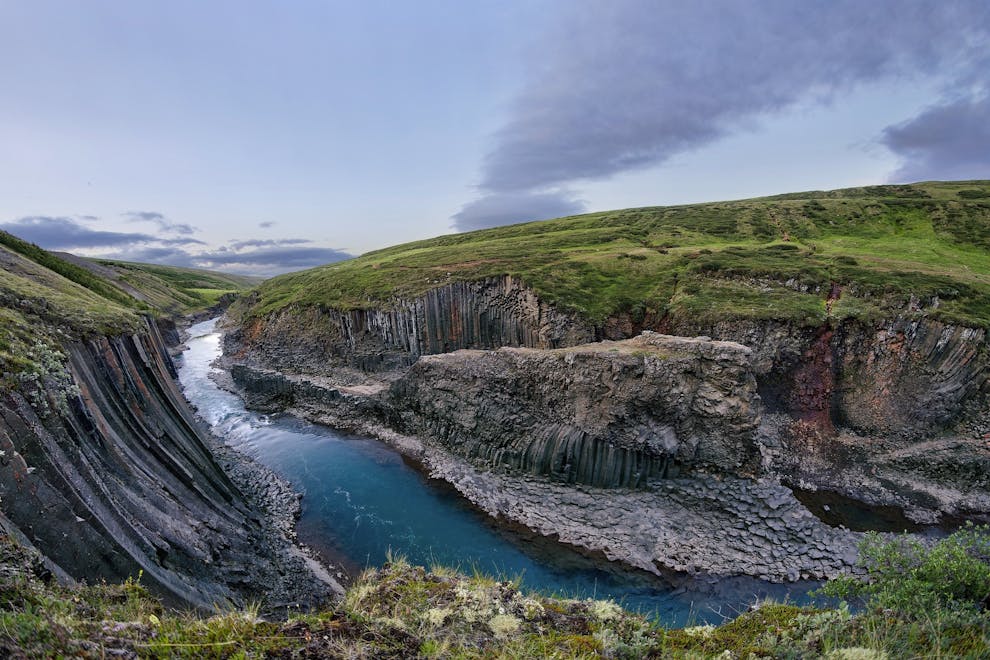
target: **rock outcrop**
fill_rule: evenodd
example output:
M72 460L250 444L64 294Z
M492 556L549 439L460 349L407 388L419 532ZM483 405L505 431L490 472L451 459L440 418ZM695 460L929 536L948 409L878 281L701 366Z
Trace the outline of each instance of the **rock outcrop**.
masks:
M878 434L917 438L947 429L962 418L968 409L990 396L990 348L985 330L944 324L937 321L896 318L871 324L853 319L838 320L819 329L766 320L699 325L688 319L668 319L662 327L675 334L705 334L721 340L738 342L754 349L753 363L761 395L768 409L813 422L825 431L844 426L863 434Z
M265 511L244 495L215 460L207 438L173 379L175 372L156 324L150 320L144 333L74 340L64 346L68 359L62 379L40 381L33 390L6 390L0 398L0 507L6 516L53 564L78 579L118 581L141 574L143 582L175 605L209 608L218 602L241 602L265 594L269 602L319 601L332 596L334 586L319 581Z
M402 431L429 438L451 452L483 465L547 476L555 480L609 487L643 487L650 479L669 478L700 467L730 473L751 473L759 459L754 437L761 409L750 364L750 350L737 344L646 333L636 338L619 342L604 342L557 350L505 348L494 351L465 351L422 357L406 374L393 383L387 398Z

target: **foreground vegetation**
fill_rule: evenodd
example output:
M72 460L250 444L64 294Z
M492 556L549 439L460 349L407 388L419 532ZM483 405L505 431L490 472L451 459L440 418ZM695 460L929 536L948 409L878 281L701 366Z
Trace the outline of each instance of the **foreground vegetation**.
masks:
M856 659L881 658L947 657L986 658L990 650L990 528L967 527L930 548L902 538L867 537L862 551L866 580L839 579L825 586L826 594L853 600L859 609L853 613L845 603L835 608L816 609L762 602L734 620L718 626L665 629L608 601L556 599L524 594L515 583L461 575L439 567L429 571L398 560L365 572L337 607L316 613L289 613L287 620L271 621L259 618L257 606L241 609L219 607L213 616L168 611L135 580L78 588L58 587L36 557L7 537L0 537L0 657L84 656L98 658L132 654L153 658L189 657L228 658L238 657L515 658L639 658L643 657L794 658L817 657Z
M976 327L990 327L990 181L966 181L819 191L748 200L670 207L643 208L591 214L445 236L371 252L353 260L274 278L262 284L248 316L264 316L288 306L315 306L351 309L388 305L394 298L415 296L443 284L505 275L519 278L544 298L597 324L619 313L638 319L670 315L705 320L736 318L774 318L812 325L843 317L882 318L891 314L921 315ZM843 291L840 299L826 304L833 282Z

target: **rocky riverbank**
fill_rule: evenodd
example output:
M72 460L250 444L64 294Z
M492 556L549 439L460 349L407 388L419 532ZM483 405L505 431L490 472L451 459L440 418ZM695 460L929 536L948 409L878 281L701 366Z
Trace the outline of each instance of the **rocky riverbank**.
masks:
M207 430L205 434L210 441L210 448L224 472L228 475L250 505L258 512L265 531L264 536L272 546L260 553L266 557L275 557L275 567L280 579L266 586L262 606L264 612L278 614L293 610L306 610L342 596L349 578L343 569L324 556L317 556L311 549L301 543L296 532L296 524L301 514L301 495L294 491L290 483L248 455L228 445Z

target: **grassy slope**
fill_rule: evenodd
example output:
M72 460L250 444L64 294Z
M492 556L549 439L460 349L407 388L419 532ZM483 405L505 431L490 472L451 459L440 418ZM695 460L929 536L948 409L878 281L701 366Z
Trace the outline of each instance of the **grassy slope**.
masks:
M14 386L19 379L59 369L57 361L45 367L47 357L58 356L57 346L64 338L135 331L141 324L140 313L183 313L205 308L214 303L223 293L242 290L254 283L254 279L195 270L137 264L110 263L111 273L77 257L63 258L5 232L0 232L0 382L0 388Z
M290 305L316 305L348 309L385 305L390 298L414 296L449 282L501 275L516 275L546 299L598 323L616 313L684 314L699 317L784 318L815 325L826 319L825 296L833 280L846 289L832 310L833 316L881 317L893 310L904 311L913 294L925 304L937 295L940 304L926 313L953 322L982 327L990 325L990 180L808 192L749 200L604 212L439 237L371 252L353 260L277 277L262 284L250 315L262 316Z
M240 292L258 284L261 280L256 278L195 269L108 260L94 260L96 264L110 270L116 285L135 292L143 300L155 308L170 313L187 313L214 305L223 294Z
M42 264L10 249L5 245L0 245L0 336L0 389L11 386L20 375L45 372L40 354L50 354L64 337L134 331L141 323L137 312L144 311L140 303L82 269L73 270L68 263L45 258Z

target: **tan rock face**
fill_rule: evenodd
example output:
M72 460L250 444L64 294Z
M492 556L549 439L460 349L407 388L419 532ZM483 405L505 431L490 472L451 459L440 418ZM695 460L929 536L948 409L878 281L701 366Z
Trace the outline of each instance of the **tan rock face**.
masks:
M736 343L646 333L631 340L598 343L557 350L503 349L495 351L465 351L422 357L389 391L389 402L400 412L405 430L430 438L455 453L479 463L543 475L564 481L611 487L642 486L651 478L670 477L700 467L745 474L752 470L758 457L754 436L760 420L761 405L750 363L751 350Z

